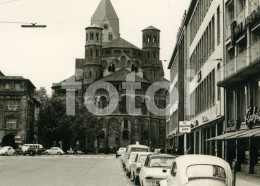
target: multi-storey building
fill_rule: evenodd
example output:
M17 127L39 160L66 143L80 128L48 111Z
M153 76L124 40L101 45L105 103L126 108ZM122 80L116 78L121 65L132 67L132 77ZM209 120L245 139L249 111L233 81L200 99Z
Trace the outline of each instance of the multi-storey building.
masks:
M35 117L35 111L39 106L39 102L33 98L35 87L28 78L26 79L20 76L6 76L2 73L0 73L0 138L2 146L9 146L17 147L17 144L36 141L35 140L37 137L37 131L34 130L36 124Z
M81 69L83 72L82 76L77 78L76 81L82 84L81 90L77 92L79 102L88 101L83 99L87 88L96 82L107 82L112 84L117 90L119 94L119 103L114 112L109 115L103 116L96 116L99 120L103 133L97 138L97 145L100 151L112 146L114 147L123 146L139 141L141 144L148 145L154 148L165 147L165 117L158 116L149 112L146 106L145 94L149 86L154 82L161 81L165 81L163 67L160 58L160 30L152 26L147 28L142 31L143 39L143 48L141 49L122 38L119 31L119 19L110 1L111 0L102 0L91 19L92 25L86 28L85 59L76 59L76 69ZM123 83L126 81L126 76L132 72L135 72L135 81L141 83L141 88L135 90L135 96L136 108L141 108L142 115L136 116L128 115L126 106L127 96ZM107 91L99 89L96 92L94 97L95 105L100 108L106 108L109 103L109 96ZM155 95L155 102L160 108L165 107L165 92L162 91ZM62 90L61 83L53 84L54 94L59 94L63 95L67 90ZM88 139L89 142L94 139Z
M238 170L250 173L260 173L260 145L259 141L260 131L258 127L260 126L260 41L260 0L225 0L224 13L225 40L224 49L225 62L222 68L224 79L218 82L218 85L225 88L226 111L225 114L226 134L217 138L225 139L225 146L226 152L225 157L228 161L232 161L232 159L237 159L238 165Z
M171 80L177 78L174 82L178 82L177 87L179 94L179 104L177 112L182 112L173 117L175 128L179 128L178 123L181 121L190 121L192 128L190 133L177 133L176 138L177 142L175 148L177 148L179 153L184 153L207 154L222 156L223 149L221 142L207 141L208 139L222 134L223 130L224 112L224 93L223 89L217 87L217 81L220 81L222 77L221 67L223 63L223 14L221 10L223 9L223 1L219 0L192 0L186 13L181 27L177 36L177 43L169 67L171 70ZM184 43L182 46L182 40Z

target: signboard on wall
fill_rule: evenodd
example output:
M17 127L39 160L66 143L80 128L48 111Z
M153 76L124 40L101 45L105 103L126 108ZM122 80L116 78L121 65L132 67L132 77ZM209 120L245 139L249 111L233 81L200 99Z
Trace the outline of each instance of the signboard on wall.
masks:
M191 131L191 125L190 121L179 121L179 132L182 133L190 133Z

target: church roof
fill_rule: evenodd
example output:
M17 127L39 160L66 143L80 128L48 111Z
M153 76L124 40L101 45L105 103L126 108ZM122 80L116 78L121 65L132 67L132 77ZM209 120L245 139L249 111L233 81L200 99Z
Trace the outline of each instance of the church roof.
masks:
M161 31L153 26L150 26L148 27L142 31L147 30L156 30Z
M91 24L95 24L101 27L103 27L103 25L102 25L105 18L107 18L109 21L114 32L118 37L119 35L119 19L114 9L112 4L111 4L110 0L101 0L101 1L91 19Z
M126 82L126 76L129 75L130 71L126 70L128 69L123 68L119 70L97 81L113 82ZM149 83L148 81L136 75L135 76L135 81L138 82L142 82Z
M131 48L139 50L142 50L129 42L120 37L116 39L110 42L104 44L103 47L104 48Z
M0 76L5 76L1 71L0 72Z

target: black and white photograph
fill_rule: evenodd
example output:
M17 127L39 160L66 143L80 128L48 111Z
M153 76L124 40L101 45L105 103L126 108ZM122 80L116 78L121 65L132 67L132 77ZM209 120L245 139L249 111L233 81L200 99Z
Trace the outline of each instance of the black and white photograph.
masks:
M260 182L260 0L0 0L0 186L184 186L259 186Z

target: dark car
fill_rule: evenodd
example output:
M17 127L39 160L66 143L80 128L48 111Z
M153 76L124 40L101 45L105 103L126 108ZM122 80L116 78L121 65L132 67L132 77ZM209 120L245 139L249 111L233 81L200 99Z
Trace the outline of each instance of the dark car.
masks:
M38 144L24 144L22 147L22 154L24 155L28 154L30 155L34 155L36 154L41 155L43 153L43 149L42 145Z

